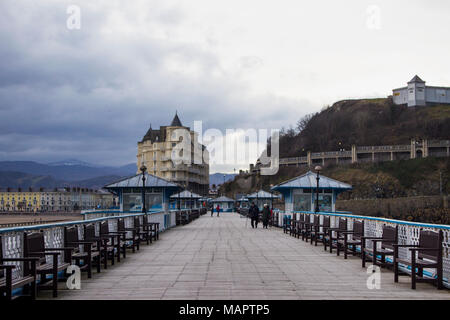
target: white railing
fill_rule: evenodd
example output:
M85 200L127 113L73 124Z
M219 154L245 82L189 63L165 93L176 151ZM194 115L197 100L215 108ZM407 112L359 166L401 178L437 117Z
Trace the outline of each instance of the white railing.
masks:
M23 257L23 236L25 232L43 232L46 247L57 248L64 247L64 228L76 226L78 229L79 239L82 240L84 234L83 229L84 225L91 224L95 224L96 235L99 236L101 222L108 221L109 230L113 231L117 231L117 223L119 218L123 218L125 222L125 227L132 227L134 223L134 218L138 216L142 225L144 213L137 213L110 211L111 212L104 211L102 212L92 212L84 213L84 220L37 225L20 227L4 228L0 228L0 235L2 239L1 243L4 258L19 258ZM175 213L169 212L160 211L156 212L150 212L147 214L149 222L158 222L160 225L160 232L175 226ZM13 263L16 267L13 271L13 278L21 277L23 270L23 263ZM59 256L60 261L63 261L64 255ZM83 245L79 248L83 251Z
M366 216L353 215L349 213L319 212L320 213L306 212L291 212L293 213L280 212L278 225L283 226L284 217L290 217L291 219L296 215L297 220L300 214L306 214L312 223L314 215L318 214L320 218L321 225L325 216L329 216L331 227L338 227L339 218L343 218L347 219L347 224L348 230L353 230L353 223L355 220L364 221L364 235L368 237L382 237L382 229L385 224L394 227L398 226L398 244L416 245L419 241L419 234L421 229L437 231L442 230L443 234L443 271L444 285L450 289L450 225L441 225L422 223ZM399 248L399 257L410 259L411 255L411 251L406 248ZM424 275L430 277L436 277L435 269L424 269ZM406 273L411 271L405 266L400 266ZM369 240L368 247L372 246Z

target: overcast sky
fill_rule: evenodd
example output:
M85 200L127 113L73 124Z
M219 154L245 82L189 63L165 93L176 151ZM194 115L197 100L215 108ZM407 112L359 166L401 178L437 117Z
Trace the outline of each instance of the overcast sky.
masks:
M450 29L450 2L442 0L375 1L355 0L338 1L260 0L198 0L50 1L0 0L0 160L29 160L49 162L70 158L106 165L119 165L135 162L137 146L151 123L153 128L169 124L176 109L184 125L193 126L193 120L203 120L203 129L252 128L278 128L294 125L300 117L342 99L355 98L386 97L417 74L431 85L450 86L450 74L448 33ZM81 11L81 29L68 29L68 5L77 5ZM233 171L234 165L224 167L212 166L210 171Z

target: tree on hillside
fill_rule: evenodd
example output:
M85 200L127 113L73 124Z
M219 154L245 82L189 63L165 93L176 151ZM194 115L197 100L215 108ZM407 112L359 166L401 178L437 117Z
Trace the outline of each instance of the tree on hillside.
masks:
M296 128L299 133L303 131L306 127L312 118L315 114L313 112L312 114L308 114L304 116L299 120L297 122Z

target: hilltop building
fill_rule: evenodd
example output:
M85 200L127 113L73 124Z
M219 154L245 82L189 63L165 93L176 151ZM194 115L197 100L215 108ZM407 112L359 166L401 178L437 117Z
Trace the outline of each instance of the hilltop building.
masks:
M393 100L394 104L401 105L407 105L408 107L423 106L439 104L450 104L450 87L440 87L426 86L424 81L416 75L412 80L408 82L406 87L399 88L393 90Z
M209 182L209 164L205 161L208 156L208 152L205 147L198 142L198 135L188 127L183 126L177 114L176 114L169 126L162 126L158 129L154 129L150 126L142 141L138 142L137 161L137 173L139 174L142 161L144 161L149 173L175 183L193 192L203 195L208 194ZM179 141L172 140L172 133L178 129L183 129L188 131L190 135L192 143L191 158L192 160L190 164L175 165L171 158L172 152ZM204 155L202 164L195 164L193 160L196 152L203 152Z

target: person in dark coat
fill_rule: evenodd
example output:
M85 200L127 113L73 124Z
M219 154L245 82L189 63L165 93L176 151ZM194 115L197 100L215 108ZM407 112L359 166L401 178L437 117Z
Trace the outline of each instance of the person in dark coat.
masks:
M262 216L263 228L268 228L268 225L271 214L268 204L264 204L264 207L262 211Z
M254 204L256 203L252 202L251 206L249 209L249 215L251 219L251 224L252 228L257 228L259 217L259 208Z

